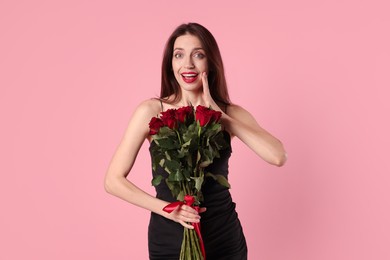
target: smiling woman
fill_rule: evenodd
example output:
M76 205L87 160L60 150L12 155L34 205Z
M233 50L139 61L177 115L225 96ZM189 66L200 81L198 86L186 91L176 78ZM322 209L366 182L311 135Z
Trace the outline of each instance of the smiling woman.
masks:
M180 254L183 235L183 229L193 229L199 222L203 228L201 234L204 243L205 257L213 260L224 259L240 260L247 259L247 247L245 237L228 187L220 184L222 179L228 179L228 165L231 152L231 138L236 136L265 161L276 166L282 166L286 160L286 154L281 142L261 127L249 112L240 106L231 103L228 94L222 60L218 46L212 34L204 27L196 23L182 24L170 36L165 48L162 64L162 78L160 99L152 99L142 102L137 108L130 121L124 136L113 157L106 174L105 189L110 193L133 204L151 211L151 215L148 233L150 259L189 259ZM176 202L177 207L171 208L171 203L177 200L170 190L169 177L172 167L163 167L166 160L171 160L169 153L156 153L155 145L160 145L151 137L159 131L149 128L148 122L153 122L153 127L164 128L164 117L168 116L175 122L176 111L181 111L190 105L204 111L210 108L217 114L223 134L218 143L227 144L219 146L218 156L208 164L204 171L218 174L222 177L217 178L213 175L209 178L205 178L205 183L201 188L202 197L199 210L187 202ZM145 140L149 140L152 160L161 162L160 167L153 167L153 176L163 176L156 186L156 196L150 196L126 178L132 168L139 150ZM200 126L199 122L190 126L184 121L177 124L169 125L162 131L177 133L178 124L187 129ZM185 169L180 163L176 163L179 177ZM162 112L162 119L150 120ZM188 159L190 165L192 158L199 160L199 154ZM211 131L220 131L217 124ZM184 157L178 151L174 157ZM168 206L172 209L168 211L162 210ZM190 131L201 134L202 129L198 131ZM207 140L206 147L211 144ZM192 143L189 137L188 144Z

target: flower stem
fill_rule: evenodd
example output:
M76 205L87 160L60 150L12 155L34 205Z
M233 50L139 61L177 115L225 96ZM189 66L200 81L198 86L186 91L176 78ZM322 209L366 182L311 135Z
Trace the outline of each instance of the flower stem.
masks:
M179 130L175 130L175 132L177 135L180 145L182 145L182 141L180 137L180 135L178 131Z
M188 189L187 184L183 181L179 182L181 183L181 187L184 193L184 195L188 195Z

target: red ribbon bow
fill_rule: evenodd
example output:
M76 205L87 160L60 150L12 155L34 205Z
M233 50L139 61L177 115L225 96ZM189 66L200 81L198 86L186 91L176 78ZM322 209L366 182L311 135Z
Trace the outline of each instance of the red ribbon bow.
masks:
M195 198L193 196L189 195L185 195L183 203L182 201L179 201L173 202L164 207L163 210L168 213L170 213L175 210L178 206L185 205L189 206L196 210L198 213L199 211L199 207L197 206L193 206L191 205L195 202ZM204 260L206 260L206 256L205 251L203 240L201 234L200 225L199 221L198 223L192 223L192 224L199 239L199 241L202 253Z

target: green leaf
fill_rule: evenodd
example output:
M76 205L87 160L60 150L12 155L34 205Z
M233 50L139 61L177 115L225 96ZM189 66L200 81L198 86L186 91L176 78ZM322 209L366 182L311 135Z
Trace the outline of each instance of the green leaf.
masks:
M231 188L231 187L228 181L225 177L225 176L218 174L216 175L209 172L207 174L206 172L206 177L211 177L220 184L225 187L230 188Z
M197 156L196 163L198 163L201 159L201 155L200 151L197 152Z
M180 162L173 160L166 160L164 166L164 167L170 174L180 170L181 166Z
M177 140L173 140L172 138L162 138L164 139L155 140L155 141L158 145L159 146L164 149L174 149L178 147L177 142Z
M161 159L158 164L159 165L162 167L164 166L165 160L166 159Z
M166 126L163 126L165 127L160 128L159 132L157 136L158 137L176 136L176 135L175 131Z
M159 175L154 177L153 177L152 181L152 185L154 186L158 186L161 182L161 181L163 178L163 176Z
M191 174L191 170L187 168L184 168L182 172L183 175L186 180L186 181L190 181Z
M169 151L165 151L165 155L168 161L172 160L171 159L171 157L170 154L167 152Z
M187 165L191 168L193 168L193 159L192 154L188 154L186 157L186 161Z
M195 189L198 191L200 191L204 181L204 176L202 175L199 177L191 177L191 180L192 178L195 182Z
M207 159L203 161L199 164L199 168L200 167L204 168L208 166L213 162L211 160Z
M167 179L165 179L165 181L167 185L172 192L173 188L174 190L175 184L171 182Z
M168 177L166 180L165 178L165 181L167 185L171 191L173 197L176 198L180 192L181 190L180 186L180 182L173 182L169 181Z
M179 169L178 169L175 171L170 173L168 179L170 181L175 181L177 182L182 181L184 180L184 176L183 175Z
M191 143L192 139L189 140L182 144L182 149L185 148L189 147Z
M177 200L180 201L184 201L184 197L185 195L183 190L180 190L179 194L177 196Z

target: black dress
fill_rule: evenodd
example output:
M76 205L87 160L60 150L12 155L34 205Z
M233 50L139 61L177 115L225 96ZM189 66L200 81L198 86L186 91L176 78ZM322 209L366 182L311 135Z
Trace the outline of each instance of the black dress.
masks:
M204 202L200 205L207 208L207 212L201 213L201 231L204 242L207 260L247 260L247 249L246 242L238 216L235 208L235 204L232 200L229 190L211 178L207 178L202 189L204 197ZM183 226L173 221L152 212L148 230L148 236L149 256L151 260L178 260L183 236ZM228 162L232 151L230 144L230 135L224 131L224 135L229 144L228 148L220 152L220 158L215 158L213 163L207 168L205 172L210 172L214 174L221 174L228 178ZM156 197L165 201L172 202L176 200L163 180L156 188ZM152 175L163 174L166 178L167 174L162 168L158 168ZM156 144L152 141L151 146Z

